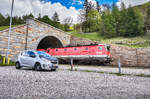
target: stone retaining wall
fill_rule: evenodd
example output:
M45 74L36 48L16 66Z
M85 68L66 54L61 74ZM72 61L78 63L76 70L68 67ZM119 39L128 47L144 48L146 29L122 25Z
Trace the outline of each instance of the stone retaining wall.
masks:
M95 44L99 44L97 41L93 41L88 39L77 37L71 36L70 46L71 45L72 46L85 45Z
M112 65L117 65L118 63L119 58L120 56L121 64L124 66L150 66L150 48L130 48L128 47L115 45L111 45L111 54L114 60L112 63Z
M119 61L119 57L122 65L123 66L150 66L150 48L132 48L124 46L114 45L110 45L111 47L111 57L115 60L110 64L113 65L118 65L118 59ZM99 44L99 42L94 41L87 39L85 39L77 37L72 36L71 39L71 43L69 44L73 46L82 45L97 44Z

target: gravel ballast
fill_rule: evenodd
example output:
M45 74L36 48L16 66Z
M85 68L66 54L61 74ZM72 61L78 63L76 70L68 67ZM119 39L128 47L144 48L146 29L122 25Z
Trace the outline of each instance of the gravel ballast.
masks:
M118 76L109 74L105 74L88 72L73 71L65 70L59 70L55 72L48 71L36 72L38 71L28 70L16 70L15 67L0 67L0 99L150 99L150 78L148 77L125 76Z

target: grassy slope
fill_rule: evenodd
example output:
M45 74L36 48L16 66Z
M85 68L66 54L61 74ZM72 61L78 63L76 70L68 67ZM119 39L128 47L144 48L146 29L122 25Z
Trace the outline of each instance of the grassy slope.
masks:
M0 26L0 31L4 30L9 28L9 26ZM12 25L12 27L15 27L19 25L17 25Z
M118 37L108 39L100 37L98 34L99 33L94 33L96 32L92 33L85 34L81 33L69 33L72 34L74 36L83 38L87 38L88 39L100 41L100 43L109 44L116 44L120 45L127 46L135 48L139 48L148 47L150 46L150 36L142 36L130 38Z

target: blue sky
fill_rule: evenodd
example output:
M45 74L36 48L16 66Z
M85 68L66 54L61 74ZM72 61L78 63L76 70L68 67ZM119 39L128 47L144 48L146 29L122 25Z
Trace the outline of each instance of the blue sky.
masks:
M32 13L36 18L39 16L39 12L42 16L47 15L51 18L55 12L57 12L59 16L60 22L63 22L64 19L68 18L68 17L73 19L73 23L77 23L79 22L79 18L78 18L80 13L80 9L82 9L83 8L84 0L15 0L14 7L14 11L13 15L16 16L21 16ZM88 0L94 3L97 1L101 4L99 5L105 4L109 4L110 6L113 2L117 4L118 8L119 7L121 6L121 2L123 2L126 6L127 8L130 5L134 6L142 4L148 2L150 2L150 0ZM4 16L10 14L11 5L10 1L13 1L11 0L0 0L0 13L4 15Z
M59 2L60 3L64 6L68 8L73 7L75 7L77 10L82 8L83 6L84 0L41 0L42 1L49 2L50 1L52 4L55 3ZM105 4L109 4L110 5L114 2L115 3L119 1L117 0L96 0L94 1L98 1L100 5ZM90 0L93 1L95 0Z

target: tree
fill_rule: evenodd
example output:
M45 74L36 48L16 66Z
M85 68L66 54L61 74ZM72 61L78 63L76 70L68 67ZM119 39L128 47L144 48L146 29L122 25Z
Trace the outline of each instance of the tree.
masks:
M64 28L65 31L70 31L70 26L71 26L73 21L72 17L68 17L63 20Z
M42 17L44 18L41 19L41 21L53 26L53 24L52 20L46 15Z
M56 11L52 17L53 22L53 26L57 28L61 28L60 27L59 17Z
M114 23L115 23L115 20L113 16L110 11L108 12L103 12L102 19L102 23L100 27L100 33L99 31L100 36L103 36L107 38L115 37L116 35L116 31Z
M28 18L34 18L33 14L31 12L28 16Z
M5 17L0 13L0 26L3 26L5 21Z
M87 21L88 29L86 30L89 30L85 32L95 32L99 30L99 27L101 23L101 17L98 11L96 10L91 10L88 14L88 20Z
M141 13L137 8L134 8L130 6L127 11L126 22L126 24L124 26L125 30L123 34L125 34L122 36L128 37L132 37L142 35L144 34L144 18Z
M112 12L112 17L114 17L115 23L114 24L115 30L117 35L120 36L120 31L119 33L121 19L120 12L118 6L117 7L114 3L113 5Z
M8 15L5 19L4 24L5 26L9 26L10 20L10 16Z
M96 8L98 12L101 12L101 9L98 1L96 1Z
M150 29L150 2L147 7L147 11L146 20L145 24L146 22L146 28L149 29Z
M52 20L55 22L59 22L59 17L57 13L56 11L52 17Z
M41 14L39 13L38 19L40 22L41 18Z
M81 18L85 20L82 22L82 30L85 32L89 31L87 30L88 28L88 21L87 23L88 17L88 13L92 10L94 9L94 4L93 6L92 2L88 2L88 0L85 0L84 5L83 11L81 12L83 12L82 15L79 15L83 17Z

